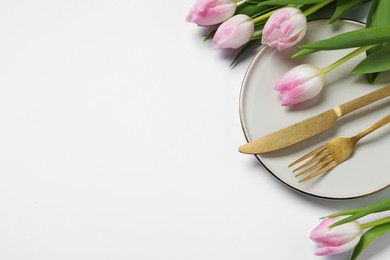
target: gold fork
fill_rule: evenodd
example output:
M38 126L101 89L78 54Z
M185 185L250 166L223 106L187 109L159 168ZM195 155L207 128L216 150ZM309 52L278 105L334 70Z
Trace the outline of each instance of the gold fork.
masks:
M349 158L354 150L356 144L360 139L381 127L389 123L390 123L390 114L387 115L372 125L356 135L351 137L343 137L345 136L338 137L332 140L318 148L308 153L292 163L287 167L291 167L307 159L312 158L297 168L292 171L294 172L301 171L295 175L297 177L307 173L315 171L298 182L303 182L308 180L325 172L333 168Z

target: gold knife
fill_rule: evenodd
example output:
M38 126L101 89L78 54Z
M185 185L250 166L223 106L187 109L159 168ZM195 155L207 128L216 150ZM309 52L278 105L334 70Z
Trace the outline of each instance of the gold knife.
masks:
M252 141L239 147L239 152L247 154L258 154L265 153L281 149L292 145L324 132L334 126L338 118L343 116L360 108L375 102L384 98L390 96L390 85L388 85L370 93L362 96L353 100L312 117L287 127Z

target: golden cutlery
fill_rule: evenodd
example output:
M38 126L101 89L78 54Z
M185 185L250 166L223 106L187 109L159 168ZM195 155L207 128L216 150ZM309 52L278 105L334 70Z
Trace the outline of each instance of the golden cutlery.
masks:
M299 182L303 182L328 171L333 168L340 164L349 158L353 152L356 144L359 140L369 134L383 126L390 123L390 114L387 115L369 127L362 131L356 135L351 137L346 137L342 136L334 139L314 150L308 153L292 163L287 167L291 167L295 165L308 159L311 159L306 162L297 168L292 171L294 172L299 172L294 176L298 177L304 174L312 172L312 173L299 181Z
M338 118L343 116L360 108L375 102L384 98L390 96L390 85L389 85L341 105L333 108L327 111L295 124L252 141L239 147L239 152L247 154L259 154L273 151L287 147L324 132L334 126Z

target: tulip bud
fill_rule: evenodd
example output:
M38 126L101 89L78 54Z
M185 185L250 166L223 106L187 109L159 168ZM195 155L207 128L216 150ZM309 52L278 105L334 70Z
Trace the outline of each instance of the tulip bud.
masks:
M330 225L340 220L342 218L327 218L322 221L311 233L310 238L319 246L314 254L319 255L328 255L339 254L350 250L354 248L358 243L361 237L362 232L361 225L356 221L352 221L335 227L329 228Z
M198 0L194 6L191 9L189 13L186 18L186 21L195 23L196 24L204 26L212 25L221 23L232 17L235 12L237 6L236 1L232 0Z
M292 46L296 44L303 38L305 34L307 29L307 24L306 17L299 9L292 7L287 7L278 10L273 13L269 18L264 27L262 33L262 44L275 48L282 50Z
M254 24L251 18L243 14L239 14L232 17L220 25L217 30L212 40L211 44L211 48L216 49L231 48L235 49L239 48L244 44L249 41L254 32Z
M284 106L290 106L307 100L312 98L320 93L323 87L324 83L324 78L323 74L321 70L309 64L304 64L297 66L288 71L276 85L275 89L281 92L281 104Z

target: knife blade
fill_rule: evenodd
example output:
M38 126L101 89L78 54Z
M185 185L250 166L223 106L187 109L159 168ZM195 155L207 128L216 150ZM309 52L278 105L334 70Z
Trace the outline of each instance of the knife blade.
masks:
M239 152L247 154L258 154L270 152L285 148L317 135L333 127L339 118L352 112L362 107L366 106L384 98L390 96L390 85L388 85L370 93L357 98L319 114L282 129L259 138L252 141L239 147Z

